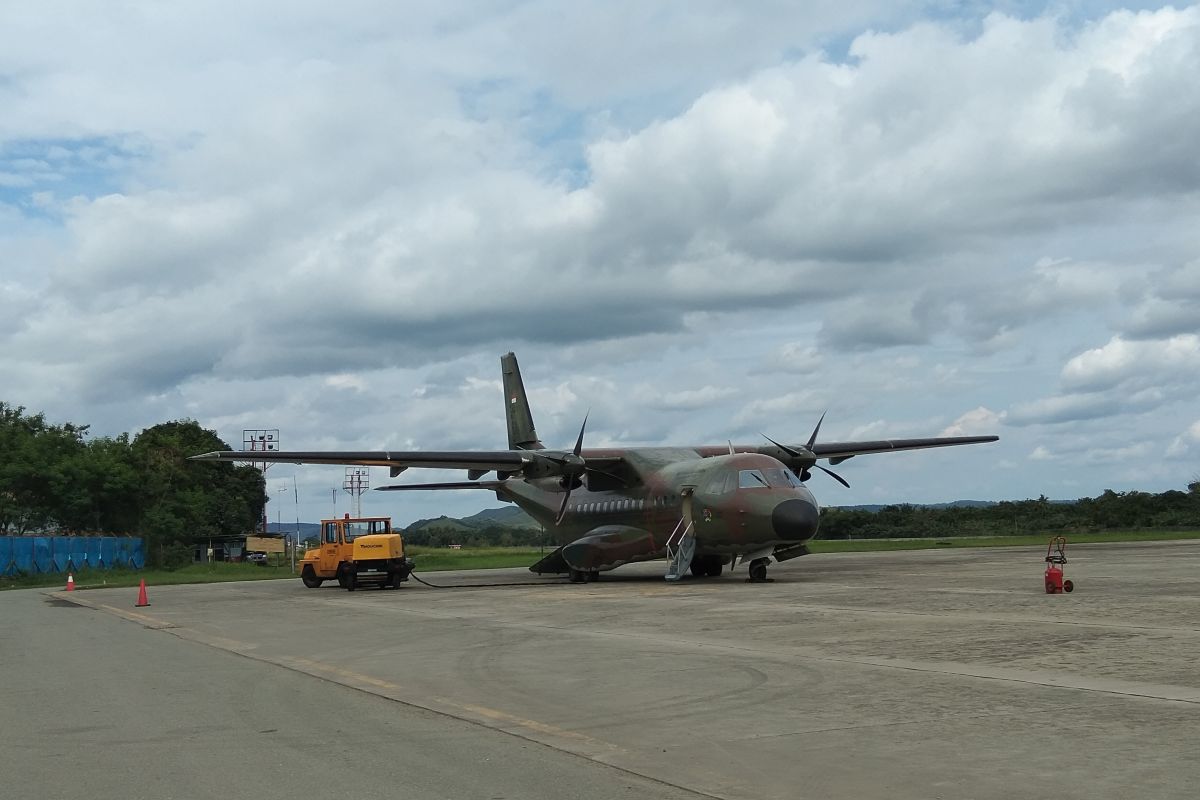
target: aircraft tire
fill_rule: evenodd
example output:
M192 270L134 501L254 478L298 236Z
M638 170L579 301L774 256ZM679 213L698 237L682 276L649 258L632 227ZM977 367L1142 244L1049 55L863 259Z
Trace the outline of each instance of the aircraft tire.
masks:
M749 567L749 580L752 582L765 582L767 579L767 567L769 563L769 559L757 559L752 561Z
M704 573L706 577L719 577L723 571L723 564L718 560L714 560L708 563L707 562L705 573Z
M583 583L587 582L587 573L584 571L571 568L569 571L569 582L574 583Z

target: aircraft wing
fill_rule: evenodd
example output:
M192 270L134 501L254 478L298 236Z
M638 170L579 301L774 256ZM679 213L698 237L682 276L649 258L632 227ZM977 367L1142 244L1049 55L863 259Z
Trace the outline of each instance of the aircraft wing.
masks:
M396 473L410 467L512 472L518 471L533 460L532 451L501 451L218 451L192 456L190 460L209 461L237 461L279 463L379 466L392 468Z
M941 437L849 442L831 442L815 443L808 449L819 459L829 459L836 463L858 455L896 451L932 448L990 442L997 441L999 437L994 435L982 436Z
M594 489L630 486L640 481L640 477L628 468L620 456L607 455L589 456L575 467L563 464L568 452L546 450L498 450L494 451L218 451L192 456L190 460L372 466L389 468L393 478L410 468L459 469L468 470L468 477L474 479L492 471L499 473L520 473L526 477L540 478L587 472L589 483Z

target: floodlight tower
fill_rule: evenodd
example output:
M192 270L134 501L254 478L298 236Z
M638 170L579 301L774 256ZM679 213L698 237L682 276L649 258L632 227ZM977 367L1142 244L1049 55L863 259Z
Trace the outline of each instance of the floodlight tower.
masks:
M343 488L355 499L355 516L361 518L362 514L361 501L361 496L369 486L369 467L346 467Z
M279 429L243 429L243 451L259 452L276 451L280 450L280 442ZM251 460L251 465L263 473L265 484L265 473L272 463L266 461L256 462ZM264 535L268 533L268 523L266 506L264 502L262 517L262 531Z

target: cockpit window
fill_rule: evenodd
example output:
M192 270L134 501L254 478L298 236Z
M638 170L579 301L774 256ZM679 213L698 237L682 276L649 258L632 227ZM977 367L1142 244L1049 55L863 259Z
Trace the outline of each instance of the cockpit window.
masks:
M764 488L769 486L768 482L760 470L756 469L739 471L739 488Z
M754 488L796 488L804 486L791 471L785 468L780 467L776 468L741 470L738 474L738 484L741 489Z
M763 472L769 485L776 488L797 488L803 485L790 469L783 468L764 469Z

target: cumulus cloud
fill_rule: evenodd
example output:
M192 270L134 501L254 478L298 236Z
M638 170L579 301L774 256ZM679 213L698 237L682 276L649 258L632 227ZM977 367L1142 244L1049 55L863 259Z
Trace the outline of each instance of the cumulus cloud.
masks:
M519 350L544 441L571 442L586 408L593 408L595 442L669 443L782 428L804 437L823 409L836 407L848 431L982 431L1005 425L1027 453L1035 447L1024 428L1053 421L1079 427L1152 408L1174 420L1196 383L1195 220L1199 214L1200 8L1118 11L1084 21L1055 16L925 17L924 6L874 2L791 9L701 3L658 9L582 2L566 22L552 5L395 7L362 0L332 12L320 4L222 4L147 16L136 2L97 12L0 14L0 343L0 372L18 400L118 430L182 412L236 428L258 415L296 428L301 439L446 445L501 441L494 355ZM1145 432L1165 449L1184 424ZM1046 452L1080 454L1054 440Z
M1166 457L1174 459L1182 459L1190 457L1200 451L1200 419L1188 426L1186 431L1172 439L1165 452Z
M1161 339L1184 333L1200 330L1200 260L1194 260L1180 267L1158 270L1148 277L1145 296L1132 310L1124 327L1129 336L1136 338Z
M1181 381L1196 382L1200 377L1200 337L1195 334L1183 334L1164 340L1128 341L1116 336L1103 346L1085 352L1069 360L1062 370L1063 385L1072 390L1091 391L1109 389L1122 384L1150 381L1157 385Z
M1007 413L1003 411L999 412L980 406L961 415L952 423L941 431L938 435L947 436L988 435L994 433L1005 421Z

